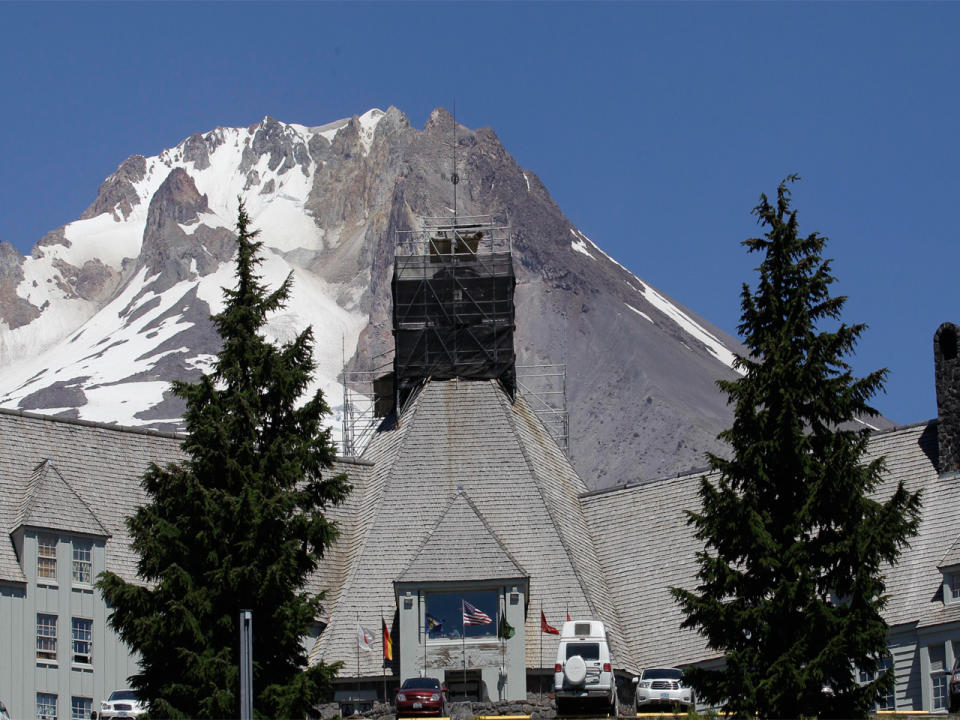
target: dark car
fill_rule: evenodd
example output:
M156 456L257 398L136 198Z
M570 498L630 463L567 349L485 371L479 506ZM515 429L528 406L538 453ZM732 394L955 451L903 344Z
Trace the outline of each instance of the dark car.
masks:
M396 717L404 717L416 715L435 715L439 717L447 716L447 701L446 690L437 678L419 677L406 679L396 693Z

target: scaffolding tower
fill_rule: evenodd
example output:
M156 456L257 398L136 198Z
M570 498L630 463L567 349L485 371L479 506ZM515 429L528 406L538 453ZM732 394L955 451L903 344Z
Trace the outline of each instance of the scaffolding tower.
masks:
M399 232L396 237L393 281L394 383L395 407L401 408L412 391L425 379L498 379L512 397L516 391L515 354L513 345L515 276L513 271L510 234L506 226L495 222L491 216L424 218L420 230Z

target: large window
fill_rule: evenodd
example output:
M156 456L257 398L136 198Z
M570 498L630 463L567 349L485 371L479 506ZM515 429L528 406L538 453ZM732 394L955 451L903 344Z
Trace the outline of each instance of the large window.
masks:
M71 706L71 720L86 720L91 717L92 705L92 699L83 697L72 697Z
M92 620L77 618L72 618L72 641L73 663L84 664L92 664Z
M425 594L426 612L426 634L429 639L441 639L480 638L496 636L498 617L498 593L494 590L483 590L463 592L429 592ZM469 618L465 623L465 614Z
M56 628L57 620L57 616L48 614L37 614L37 658L44 660L55 660L57 652L57 632Z
M37 693L36 697L37 715L37 720L56 720L57 716L57 695L48 693Z
M88 541L75 541L73 543L73 582L81 584L90 584L92 580L92 543Z
M37 540L37 578L52 579L56 579L56 560L57 538L51 535L38 535Z

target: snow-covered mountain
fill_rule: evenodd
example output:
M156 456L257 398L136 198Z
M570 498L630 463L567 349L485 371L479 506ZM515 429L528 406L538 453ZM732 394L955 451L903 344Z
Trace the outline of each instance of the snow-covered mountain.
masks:
M282 123L268 117L250 128L220 128L193 136L153 157L131 156L101 185L97 198L81 218L45 235L26 258L4 243L0 253L0 405L124 425L177 429L183 405L168 392L170 378L195 379L219 347L209 316L221 309L221 288L231 284L237 198L242 197L265 246L262 275L272 287L292 272L295 286L290 304L270 319L268 334L281 341L312 323L316 337L317 381L335 407L343 394L337 380L344 354L355 363L390 348L390 275L395 231L418 227L418 217L451 214L452 118L442 109L434 111L423 131L412 128L400 110L390 108L316 127ZM464 215L493 214L511 223L517 274L517 351L520 364L566 363L571 457L588 484L599 487L649 478L703 464L703 451L720 449L715 437L731 416L713 381L730 375L737 342L617 264L567 220L534 173L519 167L491 130L457 127L458 212Z

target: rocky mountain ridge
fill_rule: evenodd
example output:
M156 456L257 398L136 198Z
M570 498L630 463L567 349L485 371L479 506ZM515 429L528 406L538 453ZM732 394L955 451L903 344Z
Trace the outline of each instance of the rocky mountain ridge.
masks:
M274 286L292 271L295 291L288 307L269 320L268 333L281 340L312 323L317 339L317 382L339 414L343 390L336 380L345 354L356 368L392 347L390 283L395 233L419 227L420 217L452 214L453 117L438 108L420 131L396 107L314 127L280 122L269 117L248 128L220 128L193 136L153 157L131 156L101 185L96 199L78 220L45 235L27 258L0 244L0 399L1 405L105 422L176 430L182 408L166 387L171 378L195 379L216 351L217 339L208 317L221 307L220 288L230 283L237 197L242 196L264 243L263 280ZM569 222L535 174L518 166L491 128L456 128L459 215L491 215L511 225L517 277L517 364L565 363L571 459L591 488L644 480L702 465L704 451L723 451L715 437L732 416L714 380L730 376L738 342L620 266Z

